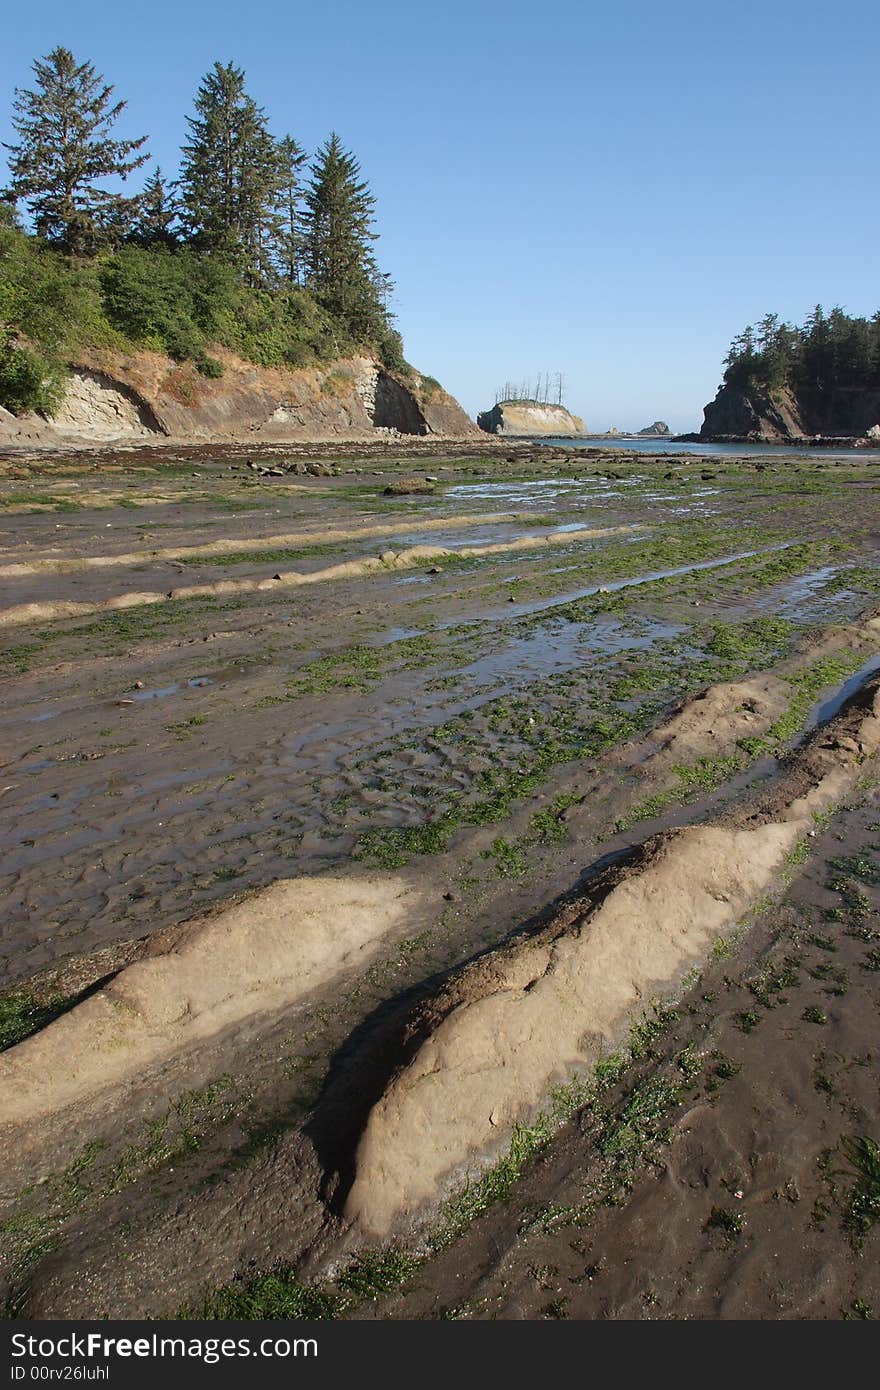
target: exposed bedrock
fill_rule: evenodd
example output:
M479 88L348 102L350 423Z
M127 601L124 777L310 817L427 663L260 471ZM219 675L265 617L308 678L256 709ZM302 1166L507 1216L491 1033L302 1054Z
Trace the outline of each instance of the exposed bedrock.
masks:
M183 586L167 591L152 590L126 591L96 602L65 600L27 603L0 610L0 628L39 621L78 617L97 612L112 611L181 600L265 591L276 591L285 587L296 587L334 580L358 578L371 574L385 573L390 569L405 569L419 567L429 560L447 558L452 555L466 558L534 549L544 545L555 546L571 544L571 536L563 531L521 536L512 540L453 549L425 544L408 547L400 551L387 550L378 556L346 561L319 570L283 572L272 577L222 580L207 584ZM577 533L580 541L630 532L636 528L629 526L585 529Z
M871 428L880 422L880 390L839 392L829 398L813 401L803 399L787 388L772 391L726 384L720 387L714 400L704 407L704 420L699 437L704 440L747 440L772 442L803 441L819 436L828 438L837 437L867 438Z
M587 1067L624 1035L626 1021L658 991L671 987L706 954L712 942L767 885L802 828L796 822L736 833L713 827L677 831L648 846L638 870L618 884L598 906L588 902L555 934L524 942L475 968L470 984L474 995L461 1001L430 1033L409 1065L393 1082L371 1113L357 1153L356 1174L345 1212L372 1235L385 1236L402 1216L417 1214L482 1154L497 1152L518 1119L524 1119L554 1084Z
M105 986L32 1037L0 1056L0 1136L48 1117L152 1067L186 1047L209 1038L251 1016L293 1004L347 972L363 970L381 941L413 911L418 896L404 878L359 877L314 877L279 882L236 903L152 938L144 958L119 971Z
M221 377L201 375L192 363L177 363L163 355L145 351L126 356L109 352L87 353L71 368L60 407L51 421L32 415L16 418L5 411L0 418L0 441L7 443L86 444L90 442L172 440L311 442L339 440L362 441L398 435L462 438L477 436L477 428L454 399L428 377L394 374L367 356L342 359L325 366L299 369L263 368L220 351Z
M491 410L478 415L477 422L480 429L489 434L519 437L542 436L570 437L584 433L583 421L560 405L527 401L523 402L498 402Z
M370 371L361 378L361 392L368 415L374 428L394 430L398 433L423 436L429 433L427 422L418 401L412 392L384 371Z
M507 1142L514 1124L530 1117L554 1084L586 1069L624 1037L633 1019L655 995L675 987L705 957L713 940L737 923L753 902L776 884L788 854L813 825L813 815L836 803L852 784L861 758L880 744L880 697L875 686L848 739L823 734L796 760L774 795L721 822L667 832L647 842L633 864L606 879L598 892L574 904L543 929L475 960L412 1024L421 1042L372 1108L358 1146L344 1214L371 1237L382 1237L411 1222Z
M144 439L164 433L149 404L123 383L108 376L103 372L84 369L72 373L67 382L63 401L52 422L58 430L96 440L113 440L125 437Z

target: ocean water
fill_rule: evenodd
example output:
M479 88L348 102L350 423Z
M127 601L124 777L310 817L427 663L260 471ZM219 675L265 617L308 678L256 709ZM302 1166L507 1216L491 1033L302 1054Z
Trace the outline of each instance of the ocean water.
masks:
M880 462L880 449L869 448L849 449L817 448L762 444L721 444L677 443L669 440L642 438L634 439L579 438L549 437L527 441L575 449L615 448L653 455L690 455L728 457L761 456L773 458L785 456L794 456Z

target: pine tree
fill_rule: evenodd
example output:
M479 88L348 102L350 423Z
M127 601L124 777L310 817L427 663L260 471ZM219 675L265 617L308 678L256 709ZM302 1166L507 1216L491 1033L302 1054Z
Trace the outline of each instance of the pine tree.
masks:
M280 147L264 125L253 122L246 131L246 143L240 164L239 219L242 253L242 268L248 281L254 285L270 286L275 278L276 244L280 235L279 207L284 179Z
M880 310L872 316L870 323L870 337L869 378L873 385L880 388Z
M225 250L237 238L238 230L237 164L244 104L244 72L233 65L216 62L199 87L195 100L196 116L187 118L191 139L183 146L180 184L188 229L207 250Z
M244 71L233 64L216 63L200 84L195 100L196 116L188 119L191 139L184 145L180 183L187 227L200 247L229 257L251 283L266 283L271 275L276 210L287 177L280 146L270 134L265 113L246 92Z
M388 329L388 317L385 304L391 289L390 281L378 271L370 244L378 238L372 229L375 201L366 182L361 179L359 164L351 152L345 150L335 132L317 153L311 179L305 193L304 232L304 256L308 283L323 307L344 324L354 340L369 341Z
M278 192L272 231L276 257L279 271L284 280L292 284L298 282L301 275L303 248L303 239L300 224L300 170L308 157L294 138L288 135L277 142L278 174Z
M139 153L147 139L115 140L109 132L127 104L112 101L113 87L105 82L90 62L78 64L69 50L60 46L33 64L36 89L16 89L13 123L20 143L7 145L13 197L25 201L38 233L70 254L89 254L118 239L137 211L138 201L97 186L97 180L112 177L123 179L146 162L148 155Z
M0 227L18 227L18 222L14 196L7 190L0 190Z
M170 247L177 244L178 238L173 228L179 214L179 209L173 188L163 176L162 169L158 166L146 183L141 196L137 220L129 239L144 247L161 246Z

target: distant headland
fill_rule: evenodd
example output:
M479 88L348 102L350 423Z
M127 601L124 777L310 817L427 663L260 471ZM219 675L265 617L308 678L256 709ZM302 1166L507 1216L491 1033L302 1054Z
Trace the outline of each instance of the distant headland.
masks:
M819 305L801 327L780 321L776 314L769 314L757 325L747 327L732 343L725 361L724 378L715 398L704 408L704 422L698 434L685 437L700 442L829 443L845 445L875 444L880 434L880 312L869 318L850 316L837 307L826 314Z

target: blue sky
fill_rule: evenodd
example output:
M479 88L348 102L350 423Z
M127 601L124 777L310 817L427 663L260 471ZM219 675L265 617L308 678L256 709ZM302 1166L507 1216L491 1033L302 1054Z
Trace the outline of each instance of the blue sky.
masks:
M129 103L119 133L150 135L149 147L167 171L173 171L197 82L216 58L245 67L251 93L266 107L277 135L289 131L312 152L333 127L356 153L378 200L379 259L397 283L395 306L410 361L441 380L472 413L491 404L497 384L547 371L565 373L567 402L592 429L637 428L661 416L677 430L696 428L720 378L721 360L732 335L770 309L800 321L817 301L865 314L880 308L880 122L877 105L880 9L875 0L768 0L587 3L456 0L424 5L408 0L328 0L321 7L271 0L247 8L227 0L154 0L147 6L45 0L19 9L0 50L0 138L8 140L12 88L30 83L30 61L60 43L91 60Z

